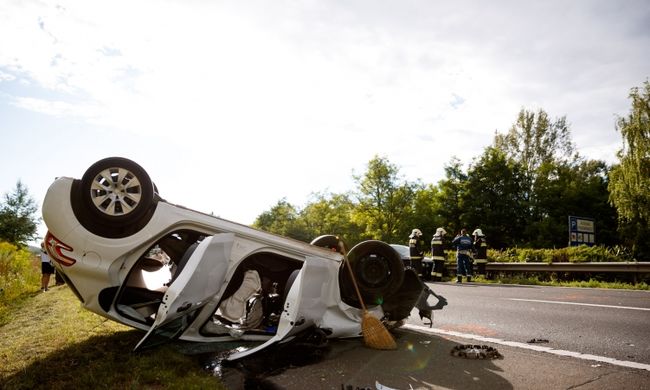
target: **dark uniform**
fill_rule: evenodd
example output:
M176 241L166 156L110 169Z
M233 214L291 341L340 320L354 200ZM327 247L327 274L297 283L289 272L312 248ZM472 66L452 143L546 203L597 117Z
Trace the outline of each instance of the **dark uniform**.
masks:
M434 281L441 281L444 272L446 256L445 257L444 242L444 236L446 233L443 228L438 228L436 232L431 241L432 258L434 265L432 275Z
M462 276L466 276L468 282L471 281L472 273L471 260L470 255L474 248L472 239L466 233L465 229L461 229L461 234L455 237L451 245L457 249L457 283L462 283Z
M485 235L479 234L481 235L475 234L474 237L474 245L476 253L474 262L477 266L477 274L481 276L485 276L486 272L486 265L488 261L487 256L487 241Z
M424 242L422 239L422 232L418 229L414 229L409 238L409 251L411 263L411 267L415 269L416 273L420 276L422 276L422 262L424 255Z

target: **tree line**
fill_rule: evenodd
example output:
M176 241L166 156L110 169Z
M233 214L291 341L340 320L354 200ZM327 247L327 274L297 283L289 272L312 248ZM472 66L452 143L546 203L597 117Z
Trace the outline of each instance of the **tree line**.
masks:
M568 216L589 217L595 219L596 244L607 246L624 246L637 259L650 260L650 246L647 238L650 231L650 84L647 80L641 88L632 88L629 95L632 105L628 115L617 118L616 129L622 136L623 146L617 153L618 162L610 166L603 161L584 158L577 152L566 117L552 118L543 110L532 111L522 108L512 126L504 133L496 133L492 143L464 169L461 161L454 157L444 165L445 178L434 184L406 180L400 175L399 168L385 157L377 155L369 161L363 175L353 175L355 189L344 193L314 193L304 207L298 207L282 199L258 216L254 223L255 227L308 242L321 234L338 234L352 244L368 239L377 239L392 243L405 243L412 228L419 228L430 238L438 227L443 227L449 232L457 232L463 227L472 230L480 227L488 237L491 248L501 249L509 247L555 248L568 246Z

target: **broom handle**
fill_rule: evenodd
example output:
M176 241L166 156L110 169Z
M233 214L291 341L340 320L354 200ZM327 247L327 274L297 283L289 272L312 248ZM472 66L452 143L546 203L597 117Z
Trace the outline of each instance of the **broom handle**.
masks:
M349 262L346 251L344 245L342 241L339 241L339 247L344 257L344 260L346 264L346 268L347 268L350 274L355 290L360 302L363 311L365 312L367 311L364 303L359 289L354 276L353 271Z

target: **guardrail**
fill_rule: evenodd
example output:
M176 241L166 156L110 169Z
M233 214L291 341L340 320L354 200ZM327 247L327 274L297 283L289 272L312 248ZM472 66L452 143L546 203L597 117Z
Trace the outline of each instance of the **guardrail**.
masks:
M563 262L553 263L501 263L495 262L486 264L486 271L510 271L533 272L602 272L625 273L650 273L650 262L600 262L578 263Z
M650 273L650 262L598 262L576 263L565 262L547 263L516 262L512 263L491 262L486 264L486 271L493 271L497 272L501 271L518 272L584 272L619 273ZM447 269L452 271L456 269L455 263L447 263ZM476 272L476 263L474 268Z

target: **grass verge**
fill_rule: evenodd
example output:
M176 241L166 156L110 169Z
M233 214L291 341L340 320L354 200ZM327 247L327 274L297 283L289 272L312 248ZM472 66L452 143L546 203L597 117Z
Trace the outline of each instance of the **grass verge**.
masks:
M44 293L33 293L32 299L27 299L18 307L14 307L9 314L12 319L0 327L0 388L7 389L136 388L168 389L172 388L195 389L207 388L224 389L220 381L203 370L197 357L181 354L168 345L137 353L131 351L144 333L116 323L83 309L76 298L67 287L61 286Z
M581 280L566 281L564 280L543 280L538 277L508 276L502 275L495 279L488 279L481 277L476 277L472 280L477 283L500 284L537 285L547 286L564 287L595 288L620 289L637 290L650 290L650 285L644 282L634 284L615 281L611 282L592 279L587 281ZM456 279L450 279L451 282Z
M25 300L29 298L30 294L25 292L33 291L34 287L39 286L41 277L40 270L41 265L40 258L27 250L5 242L0 242L0 327L10 320L9 313L13 312L21 306Z

